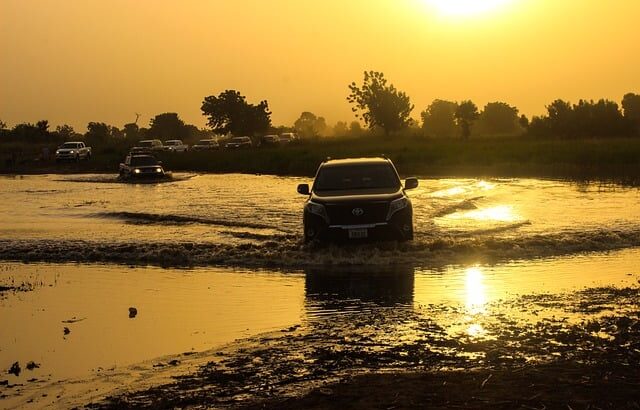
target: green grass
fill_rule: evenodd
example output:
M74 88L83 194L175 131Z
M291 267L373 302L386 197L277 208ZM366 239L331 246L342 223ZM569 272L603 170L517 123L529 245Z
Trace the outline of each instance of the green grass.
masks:
M404 136L390 138L380 137L366 137L346 139L329 139L308 141L281 147L248 149L235 151L191 152L183 154L162 154L161 158L167 170L221 173L235 172L309 176L313 175L319 163L327 157L338 158L379 155L384 154L391 158L402 175L476 177L528 177L561 178L584 180L612 180L631 183L640 183L640 138L548 139L539 139L520 137L480 138L463 141L458 139L432 139ZM41 147L31 146L21 146L24 152L30 152L32 157L12 172L34 173L43 172L111 172L115 173L126 152L126 147L112 146L94 147L94 156L90 161L77 164L56 164L51 161L34 161ZM0 144L0 150L6 153L17 147ZM0 172L11 172L4 162L0 166Z

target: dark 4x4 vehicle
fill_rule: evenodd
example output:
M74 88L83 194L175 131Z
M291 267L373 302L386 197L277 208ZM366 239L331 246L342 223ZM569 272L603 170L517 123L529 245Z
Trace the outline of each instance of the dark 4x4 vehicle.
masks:
M377 239L385 240L394 239L405 241L413 239L413 215L411 203L404 190L416 188L418 184L417 178L407 178L403 187L397 172L392 162L385 158L360 158L353 159L328 160L319 165L311 191L308 184L299 184L298 189L299 194L310 195L304 207L304 237L306 242L316 239L334 239L338 240Z

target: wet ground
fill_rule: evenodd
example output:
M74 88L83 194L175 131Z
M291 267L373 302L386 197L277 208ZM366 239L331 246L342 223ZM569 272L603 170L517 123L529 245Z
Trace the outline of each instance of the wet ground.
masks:
M304 179L241 175L177 175L169 184L120 184L110 176L31 176L0 179L5 198L0 208L0 304L0 369L1 407L69 407L92 403L97 407L220 406L324 407L351 394L342 382L360 374L394 373L410 384L459 380L442 371L464 371L467 380L511 380L510 371L533 377L538 370L550 378L562 367L569 382L581 369L585 377L632 377L638 358L638 261L640 257L640 195L638 189L615 186L587 186L555 181L525 180L427 180L412 194L416 223L416 241L407 244L303 245L300 235L302 197L295 194L295 186ZM393 382L388 376L352 380L353 392L369 384ZM540 408L543 401L517 402L513 396L508 403ZM431 402L446 407L446 391ZM384 408L410 406L397 398Z

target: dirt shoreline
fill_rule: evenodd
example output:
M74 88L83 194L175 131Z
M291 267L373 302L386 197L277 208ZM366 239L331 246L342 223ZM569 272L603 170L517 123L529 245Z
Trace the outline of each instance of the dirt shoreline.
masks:
M450 335L450 324L436 323L429 319L428 309L446 309L463 318L465 313L449 307L426 306L419 314L412 309L390 308L377 313L363 312L341 318L333 317L284 330L279 334L265 335L250 339L235 351L211 354L210 361L191 374L175 377L173 382L139 391L125 392L88 405L92 409L149 408L262 408L273 409L378 408L385 409L427 407L431 408L528 409L636 409L640 402L640 288L597 288L560 295L529 295L499 304L491 314L475 318L486 331L485 337L475 337L465 333ZM538 319L533 321L508 313L535 314Z

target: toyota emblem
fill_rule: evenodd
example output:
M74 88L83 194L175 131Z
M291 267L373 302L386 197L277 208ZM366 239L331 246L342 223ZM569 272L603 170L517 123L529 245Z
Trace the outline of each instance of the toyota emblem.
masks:
M364 214L364 210L361 208L355 208L352 210L352 214L355 216L362 216Z

